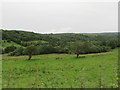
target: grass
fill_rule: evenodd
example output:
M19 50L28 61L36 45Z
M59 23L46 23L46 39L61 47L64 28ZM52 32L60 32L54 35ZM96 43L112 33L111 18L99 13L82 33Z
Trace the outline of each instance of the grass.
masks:
M62 54L54 54L40 55L36 55L31 58L33 59L29 61L27 60L28 56L9 56L3 55L3 67L2 65L3 71L2 73L3 77L3 88L82 88L80 87L87 88L98 88L102 87L106 88L117 87L116 73L117 68L118 54L117 49L116 49L111 52L105 53L95 54L91 54L81 55L80 58L76 58L76 55ZM58 57L59 57L59 59L55 59Z
M2 89L2 56L0 54L0 90Z

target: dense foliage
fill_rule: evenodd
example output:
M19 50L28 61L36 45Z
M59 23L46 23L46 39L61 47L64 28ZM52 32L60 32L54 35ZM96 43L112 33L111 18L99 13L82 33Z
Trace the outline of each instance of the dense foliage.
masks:
M13 42L17 44L15 45L20 45L19 47L11 45L6 47L3 50L2 48L3 53L9 53L9 55L15 55L17 56L22 55L26 55L25 51L26 47L28 47L32 45L36 47L37 48L35 53L33 53L37 55L41 54L58 53L76 53L75 49L78 48L83 50L80 50L79 54L94 53L106 52L117 47L120 47L120 42L118 42L118 33L103 33L97 34L99 33L89 34L82 34L76 33L78 34L73 33L69 33L53 34L41 34L30 32L21 31L11 30L2 30L2 41L8 41L6 42L8 43ZM78 43L83 42L83 44L81 45ZM76 44L74 43L77 42ZM1 42L3 43L5 42Z

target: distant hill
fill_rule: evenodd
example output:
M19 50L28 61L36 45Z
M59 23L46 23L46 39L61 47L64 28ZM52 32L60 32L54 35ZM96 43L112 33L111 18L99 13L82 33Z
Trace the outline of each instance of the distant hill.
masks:
M118 33L117 32L113 32L109 33L111 32L105 33L66 33L50 34L42 34L31 32L24 31L12 30L1 30L2 32L2 40L12 41L18 44L20 44L22 40L23 41L32 41L41 40L49 42L58 41L62 40L65 41L69 42L79 40L83 40L81 41L87 40L85 41L94 40L99 40L104 38L109 39L118 37Z
M1 30L2 32L2 47L3 53L5 49L5 53L9 52L13 52L14 53L10 55L13 55L19 52L20 52L20 53L16 55L20 55L24 55L24 53L21 54L21 53L20 51L27 47L28 46L32 45L36 46L38 51L36 52L37 54L60 53L71 53L70 48L72 44L72 43L80 41L80 42L84 42L88 44L89 45L87 46L92 45L91 50L90 48L89 53L94 53L105 52L109 50L109 49L113 49L117 47L120 47L120 42L118 40L118 33L115 32L111 33L67 33L47 34L43 34L31 32L24 31L12 30ZM13 48L12 50L10 49ZM20 46L20 50L19 48Z

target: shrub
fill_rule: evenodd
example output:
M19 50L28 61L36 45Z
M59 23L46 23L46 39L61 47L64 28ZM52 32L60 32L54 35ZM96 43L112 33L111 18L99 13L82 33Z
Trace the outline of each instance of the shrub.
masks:
M4 53L7 53L12 52L17 48L14 46L9 46L5 48Z
M18 47L17 49L9 54L7 55L12 56L16 56L25 55L24 50L24 48L22 47Z

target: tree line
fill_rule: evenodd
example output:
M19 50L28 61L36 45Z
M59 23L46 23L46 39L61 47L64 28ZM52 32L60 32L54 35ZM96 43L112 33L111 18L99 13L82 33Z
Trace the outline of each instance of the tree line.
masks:
M110 33L92 34L78 34L72 33L54 34L41 34L30 32L20 31L12 30L10 31L6 30L2 30L2 40L6 40L9 44L11 41L16 43L22 46L20 47L18 47L13 45L9 46L4 49L2 49L2 53L8 53L8 55L14 56L25 55L29 55L29 59L30 59L32 55L46 54L55 53L60 53L73 54L73 53L77 55L78 58L79 56L79 54L97 53L105 52L110 51L110 50L115 48L120 47L119 37L118 33Z

